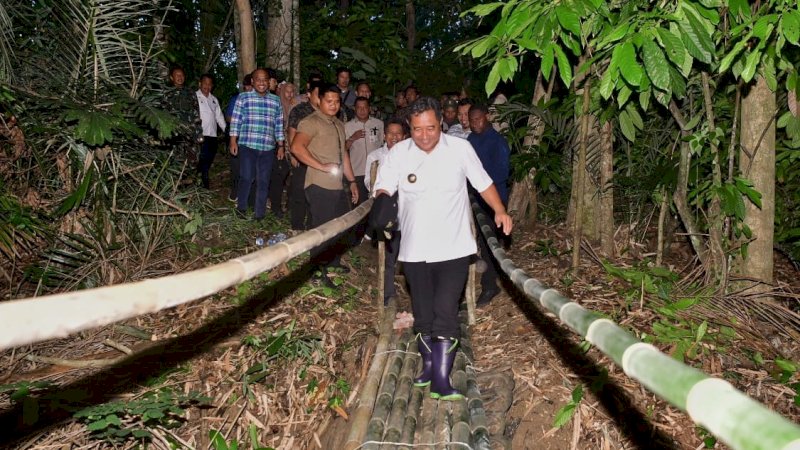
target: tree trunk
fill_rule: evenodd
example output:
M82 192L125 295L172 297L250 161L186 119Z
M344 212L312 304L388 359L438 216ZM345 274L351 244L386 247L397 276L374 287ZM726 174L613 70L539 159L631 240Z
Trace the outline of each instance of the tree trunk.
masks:
M689 173L691 166L691 155L689 145L685 138L689 136L689 131L686 126L686 122L677 104L671 101L669 109L674 119L681 129L680 158L677 181L676 182L676 189L673 195L673 201L683 224L689 236L690 242L701 263L705 264L706 260L705 241L697 226L688 204L688 185Z
M709 257L708 261L710 265L707 269L707 282L715 282L724 278L727 271L726 259L723 244L723 217L719 195L714 195L709 206L708 214L709 224ZM709 134L714 135L716 128L709 78L707 72L702 72L701 76ZM709 142L712 153L712 182L714 187L722 187L722 174L718 147L713 139Z
M415 25L416 21L414 0L406 0L405 6L406 18L407 42L407 46L409 53L413 52L415 47L416 37L416 29Z
M292 0L292 78L297 89L300 89L301 85L301 81L300 72L301 68L300 63L300 9L299 0Z
M615 255L615 247L613 239L615 228L613 209L613 128L612 122L606 122L601 125L600 133L601 137L600 176L599 207L598 225L601 251L607 256L612 257Z
M242 46L241 42L241 36L240 15L237 7L233 16L234 34L234 40L237 58L236 62L237 70L237 78L239 86L242 87L245 73L244 72L242 62L242 57L241 50Z
M253 15L249 0L235 0L239 27L239 39L237 49L241 73L243 75L252 73L256 68L255 45L255 37Z
M577 196L575 220L573 230L572 268L575 272L579 269L583 224L582 216L584 218L582 199L578 196L584 191L584 187L586 180L586 165L587 143L589 136L589 132L591 118L589 114L589 110L591 99L590 93L591 79L588 78L583 88L583 101L581 119L581 125L579 152L576 174L576 179L573 185Z
M574 143L568 151L572 151L572 184L567 219L568 226L574 229L576 221L581 220L582 235L591 241L600 241L600 196L601 192L600 175L600 158L597 154L602 146L588 144L598 142L602 139L598 120L593 114L588 113L587 157L582 165L576 151L582 144L582 136L578 136L578 142ZM582 119L575 122L581 126ZM579 178L582 178L583 182L579 184Z
M775 133L776 95L768 87L766 81L762 76L758 76L743 98L741 106L741 133L740 172L742 176L752 181L755 189L761 194L761 209L745 198L745 216L744 225L748 226L754 235L747 247L746 256L740 260L738 273L770 284L773 280L773 251L775 202Z
M517 221L525 222L531 225L535 225L538 214L538 191L533 182L536 171L534 167L523 179L512 184L508 208L509 212L515 213ZM536 114L530 114L527 121L527 133L523 140L523 145L526 149L531 146L538 144L544 131L544 123ZM551 95L555 71L551 72L550 83L546 89L544 85L543 75L540 69L536 80L531 106L537 106L542 100L549 101Z
M266 65L283 73L288 75L292 68L292 38L293 22L292 24L293 13L292 6L293 0L276 0L275 2L271 2L270 5L276 5L280 9L267 12L266 55Z

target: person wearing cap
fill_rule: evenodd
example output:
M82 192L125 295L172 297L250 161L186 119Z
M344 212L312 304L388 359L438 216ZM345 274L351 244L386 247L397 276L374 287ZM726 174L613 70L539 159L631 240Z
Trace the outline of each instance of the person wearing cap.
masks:
M341 105L340 90L332 84L319 90L320 94L320 102L316 111L304 119L299 124L291 146L291 152L299 161L307 165L305 184L305 192L311 218L311 228L317 227L349 211L348 196L351 203L356 204L360 195L351 165L349 155L345 147L345 131L343 123L336 117ZM317 277L328 286L333 285L327 274L337 269L347 271L340 263L340 249L335 246L335 239L311 250L311 259L318 269ZM348 190L347 194L343 187L343 181L347 182Z
M453 99L448 97L444 102L442 106L442 116L443 120L442 127L442 131L446 133L448 132L449 128L459 123L457 115L458 113L458 105L457 101Z
M396 144L378 171L375 191L377 196L398 194L398 222L402 237L398 259L403 262L406 279L409 284L414 318L414 330L420 338L419 349L423 362L421 375L413 381L417 387L430 385L430 397L442 400L462 399L464 395L452 387L449 378L460 336L458 313L459 305L466 283L470 258L478 251L471 229L471 215L467 187L468 180L494 212L495 223L505 233L511 233L512 222L492 181L469 143L441 132L442 117L438 101L429 97L421 97L408 108L411 138Z

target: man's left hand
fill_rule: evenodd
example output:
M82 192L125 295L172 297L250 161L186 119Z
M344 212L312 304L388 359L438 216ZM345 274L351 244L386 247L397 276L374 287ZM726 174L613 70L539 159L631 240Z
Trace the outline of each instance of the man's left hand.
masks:
M280 146L277 148L277 152L276 155L278 160L283 160L285 157L285 151L284 147Z
M354 205L358 202L359 195L359 191L356 183L349 183L350 190L351 194L351 200Z
M496 226L504 232L504 234L509 235L511 232L513 227L513 223L512 219L510 215L504 212L495 214L495 222Z

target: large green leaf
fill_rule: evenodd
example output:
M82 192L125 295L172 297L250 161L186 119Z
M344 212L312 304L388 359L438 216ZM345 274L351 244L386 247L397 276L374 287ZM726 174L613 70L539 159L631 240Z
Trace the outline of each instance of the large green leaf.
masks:
M741 77L743 81L748 82L752 80L755 74L759 62L760 60L761 54L757 49L753 51L746 57L743 71L741 73Z
M557 18L560 25L565 29L577 36L581 36L580 20L577 14L570 8L562 4L557 6L555 9Z
M620 128L623 134L628 140L632 142L635 140L636 134L635 128L627 110L620 112L618 119L619 121Z
M668 63L662 51L654 41L650 40L646 40L643 44L642 49L642 53L645 69L650 79L657 88L664 90L669 86L670 80Z
M705 63L712 63L715 48L707 29L701 21L706 19L699 18L689 8L685 8L685 16L678 21L678 25L681 31L682 40L690 54L697 59Z
M782 33L786 40L794 45L800 45L800 12L795 10L793 11L789 11L784 14L781 19L781 27Z
M560 47L561 46L554 45L554 48L558 65L558 69L560 77L566 86L571 86L572 78L572 67L566 55Z
M553 47L555 46L551 43L548 43L544 48L542 53L541 70L545 80L550 81L550 77L552 70L554 62L555 56Z
M472 13L476 15L481 17L486 16L490 14L495 10L506 3L502 2L494 2L475 6L462 14L462 16Z
M665 29L659 27L656 31L657 31L661 43L668 57L676 66L680 67L684 64L686 52L685 47L680 37Z
M643 71L637 60L634 45L629 41L621 45L619 55L618 66L623 77L627 82L634 86L639 86L641 82L643 74Z

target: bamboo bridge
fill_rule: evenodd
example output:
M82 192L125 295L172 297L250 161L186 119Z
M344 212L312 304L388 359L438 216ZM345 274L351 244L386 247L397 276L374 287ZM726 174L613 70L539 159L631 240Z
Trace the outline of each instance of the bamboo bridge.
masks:
M711 377L664 354L651 345L643 343L611 321L586 309L527 275L507 257L483 214L474 206L478 224L500 266L521 293L543 313L550 313L609 357L644 388L688 414L690 418L732 448L746 450L763 449L800 450L800 427L737 390L729 382ZM471 363L473 355L466 326L470 318L466 311L462 314L463 340L452 374L453 385L467 395L460 401L447 402L430 399L426 390L412 387L419 359L415 341L408 330L401 334L393 333L394 305L389 305L381 320L381 332L365 385L358 400L343 447L347 450L374 449L490 449L491 445L481 393ZM255 277L323 243L357 224L370 212L372 199L345 215L273 246L210 267L156 279L94 289L0 303L0 317L7 318L0 332L0 350L41 342L198 300Z

